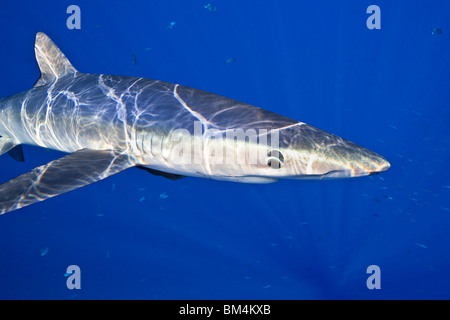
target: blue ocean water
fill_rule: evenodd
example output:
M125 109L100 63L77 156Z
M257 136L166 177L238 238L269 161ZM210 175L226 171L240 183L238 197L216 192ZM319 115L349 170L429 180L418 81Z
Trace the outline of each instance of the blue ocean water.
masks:
M450 299L450 236L450 172L448 168L450 141L448 125L450 118L450 33L448 1L326 1L158 0L130 1L27 1L2 3L0 13L0 96L5 97L31 88L40 74L33 51L35 32L42 31L49 35L81 72L136 76L176 83L212 92L273 111L331 132L382 154L393 165L389 171L370 177L331 181L282 181L264 186L190 178L172 181L135 169L129 169L105 180L0 217L0 299ZM0 181L4 182L64 154L24 145L26 163L20 163L5 155L0 158ZM74 3L81 8L81 30L68 30L66 8ZM381 29L368 30L366 8L374 4L381 8ZM68 290L66 269L70 265L78 265L81 271L81 289ZM369 265L379 265L381 289L367 289Z

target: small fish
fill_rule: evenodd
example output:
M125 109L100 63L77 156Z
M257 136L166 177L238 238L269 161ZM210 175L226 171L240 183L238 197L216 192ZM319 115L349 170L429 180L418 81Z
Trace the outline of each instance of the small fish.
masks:
M208 3L208 4L204 6L204 8L212 12L218 11L217 10L217 8Z
M432 34L434 35L438 35L443 33L442 29L433 27L434 28L430 28Z
M233 57L229 57L231 58L227 58L224 62L224 64L227 64L236 62L237 58Z
M42 249L41 248L40 255L43 256L44 256L48 253L49 249L47 246L46 248Z
M66 277L71 276L73 273L66 272L64 275Z
M160 193L160 198L163 199L169 198L168 197L168 196L165 192L161 194Z

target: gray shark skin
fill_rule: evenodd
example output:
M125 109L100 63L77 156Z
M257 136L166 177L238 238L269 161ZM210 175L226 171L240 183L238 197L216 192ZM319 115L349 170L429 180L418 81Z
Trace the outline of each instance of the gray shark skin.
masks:
M383 157L354 143L303 123L238 101L181 85L134 77L86 74L77 71L54 43L44 33L37 33L35 45L36 58L42 74L32 89L0 100L0 154L8 153L17 160L23 160L21 143L63 151L67 155L0 185L0 214L15 210L106 178L125 169L137 166L155 174L174 179L189 176L250 183L269 183L283 178L300 179L321 179L365 176L387 170L391 166Z

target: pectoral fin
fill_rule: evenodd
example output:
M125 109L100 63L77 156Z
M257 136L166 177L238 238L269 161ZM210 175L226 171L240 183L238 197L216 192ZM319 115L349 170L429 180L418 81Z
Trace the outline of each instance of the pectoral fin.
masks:
M135 165L127 155L114 151L102 151L87 149L83 149L53 161L45 165L36 168L31 171L0 185L0 214L15 210L29 205L81 187L103 179Z
M0 155L7 153L14 159L18 161L23 162L24 160L23 154L22 147L15 142L12 138L5 136L0 136Z

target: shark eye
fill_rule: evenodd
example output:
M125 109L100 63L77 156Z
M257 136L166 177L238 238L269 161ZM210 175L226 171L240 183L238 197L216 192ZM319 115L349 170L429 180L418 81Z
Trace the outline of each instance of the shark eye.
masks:
M284 157L282 153L278 150L272 150L268 152L267 156L269 157L267 161L267 165L272 168L277 169L281 168L282 161L283 163L284 161Z
M277 169L281 168L281 163L278 159L274 158L270 158L269 160L268 158L267 165L272 168Z
M282 153L278 150L272 150L268 152L267 156L271 158L275 158L279 160L280 162L284 162L284 157Z

